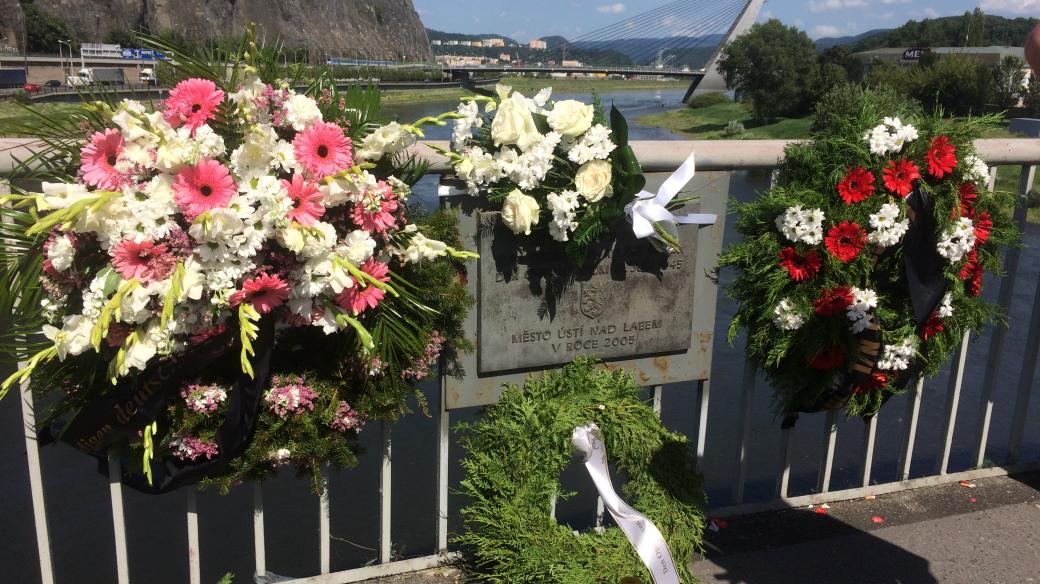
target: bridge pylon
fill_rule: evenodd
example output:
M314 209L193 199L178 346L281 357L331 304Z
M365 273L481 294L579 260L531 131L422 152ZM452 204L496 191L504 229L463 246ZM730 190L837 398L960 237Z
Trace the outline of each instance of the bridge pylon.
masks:
M683 103L687 103L697 89L724 91L728 88L722 75L718 68L718 61L723 50L728 43L747 32L756 21L765 0L748 0L746 5L732 25L705 66L705 74L701 77L694 78L682 101Z

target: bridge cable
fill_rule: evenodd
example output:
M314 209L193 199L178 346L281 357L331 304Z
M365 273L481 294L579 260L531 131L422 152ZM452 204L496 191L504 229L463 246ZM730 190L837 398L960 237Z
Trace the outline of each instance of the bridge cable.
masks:
M634 40L631 35L633 30L644 32L646 28L664 18L674 17L684 19L696 17L711 9L702 4L694 2L686 5L674 11L665 14L650 12L641 15L639 19L631 19L622 26L607 27L582 36L575 39L572 43L604 42L616 40Z
M704 43L712 33L736 18L737 14L742 11L744 2L742 0L734 5L728 6L714 12L704 21L693 23L677 31L662 43L653 44L641 51L628 55L635 61L646 61L653 57L655 53L662 53L666 51L675 51L681 49L691 49Z

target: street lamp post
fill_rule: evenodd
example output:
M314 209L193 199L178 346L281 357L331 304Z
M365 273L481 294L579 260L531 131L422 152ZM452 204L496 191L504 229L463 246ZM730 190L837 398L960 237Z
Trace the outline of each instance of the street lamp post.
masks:
M22 40L23 64L27 83L28 81L28 41L26 21L24 13L21 21L22 27Z

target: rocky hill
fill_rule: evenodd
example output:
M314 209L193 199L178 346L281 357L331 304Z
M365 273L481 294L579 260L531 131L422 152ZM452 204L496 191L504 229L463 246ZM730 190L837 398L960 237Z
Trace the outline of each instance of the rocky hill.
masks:
M314 55L401 60L428 60L432 55L424 27L411 0L32 0L36 8L64 22L80 42L96 42L112 31L148 29L153 32L174 32L190 40L216 39L240 33L246 24L254 21L258 26L258 35L269 40L278 37L289 47L306 48ZM14 0L0 0L0 7L14 4ZM0 14L0 30L4 27L4 19L15 19Z

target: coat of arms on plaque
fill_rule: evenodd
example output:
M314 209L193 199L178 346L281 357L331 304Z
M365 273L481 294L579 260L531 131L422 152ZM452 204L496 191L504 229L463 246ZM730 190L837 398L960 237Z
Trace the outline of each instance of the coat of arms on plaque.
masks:
M604 283L582 282L579 306L581 313L590 318L597 318L602 315L605 307L605 300L606 292Z

